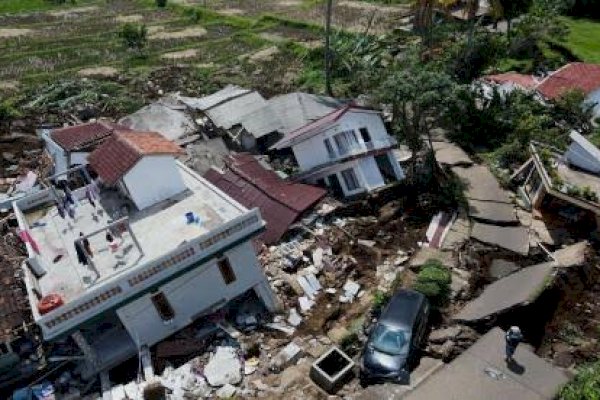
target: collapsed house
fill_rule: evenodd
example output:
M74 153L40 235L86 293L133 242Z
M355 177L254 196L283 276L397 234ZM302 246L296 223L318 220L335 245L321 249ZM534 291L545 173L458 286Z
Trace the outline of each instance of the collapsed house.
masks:
M88 154L110 137L115 130L127 130L127 127L108 121L100 120L99 121L56 129L50 130L42 133L46 148L52 159L56 173L61 173L66 171L73 166L86 165Z
M343 105L330 113L289 133L271 148L278 150L291 148L299 167L300 172L294 176L295 180L329 187L337 196L348 197L372 191L394 182L404 179L404 173L394 153L397 141L388 134L379 111L363 108L353 105Z
M226 163L226 167L221 170L213 168L204 175L206 179L247 208L259 208L263 217L267 223L266 231L259 236L259 240L268 245L274 244L279 241L292 224L297 221L318 203L326 194L325 190L313 186L285 181L273 170L265 168L256 158L248 154L236 154L230 156Z
M296 92L279 96L266 100L256 91L230 85L213 94L199 99L180 96L177 98L186 104L191 108L203 112L216 127L223 129L238 147L247 151L252 150L265 151L273 144L287 134L329 113L341 105L341 101L332 98L310 94Z
M153 132L117 131L88 156L89 163L51 176L46 189L13 202L13 208L28 255L22 269L34 321L47 342L77 344L81 376L89 377L115 366L162 340L203 316L211 314L239 296L254 292L269 310L276 309L276 301L255 254L252 239L262 232L265 224L258 209L248 210L173 158L182 151L176 144Z
M521 183L518 192L525 205L530 208L552 211L559 216L573 224L577 223L581 228L592 230L600 226L600 150L579 133L572 132L570 136L572 143L566 152L562 152L550 146L535 142L530 143L531 158L513 175L513 179Z

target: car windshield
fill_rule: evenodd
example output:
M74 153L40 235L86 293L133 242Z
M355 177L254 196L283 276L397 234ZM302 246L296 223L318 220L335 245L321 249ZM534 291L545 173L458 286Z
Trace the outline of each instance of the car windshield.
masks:
M385 353L392 355L399 355L403 353L403 350L407 343L408 339L408 334L404 331L400 329L393 329L384 325L377 325L373 332L371 343L374 348L379 351Z

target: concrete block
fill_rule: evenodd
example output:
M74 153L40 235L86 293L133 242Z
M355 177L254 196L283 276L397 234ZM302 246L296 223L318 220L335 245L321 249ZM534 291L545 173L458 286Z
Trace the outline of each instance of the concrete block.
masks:
M345 383L352 378L354 372L353 370L355 362L337 347L333 347L321 356L312 364L310 372L310 377L314 382L328 393L333 394L337 392Z

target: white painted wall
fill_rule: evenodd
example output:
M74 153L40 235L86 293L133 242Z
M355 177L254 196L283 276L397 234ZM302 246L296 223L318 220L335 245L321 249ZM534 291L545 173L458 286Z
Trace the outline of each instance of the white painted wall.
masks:
M127 188L132 200L140 211L141 210L184 191L186 187L181 176L176 163L172 156L146 156L139 161L123 178L123 182Z
M341 132L349 130L354 130L359 143L360 149L358 153L368 151L358 130L364 127L368 129L370 136L375 148L382 148L390 145L390 139L380 114L370 111L349 111L335 124L331 126L323 132L297 144L291 147L301 171L306 171L323 164L330 162L331 160L324 143L324 139L328 137L338 157L339 155L335 141L332 137Z
M245 242L239 246L232 249L224 255L228 257L237 279L228 285L225 284L214 259L197 267L192 271L158 288L165 295L175 312L175 317L173 321L167 324L161 319L150 298L152 294L147 294L117 310L119 317L133 340L139 345L143 344L152 345L183 328L189 324L208 308L220 302L224 303L258 285L264 286L266 279L256 257L251 242Z
M385 184L382 176L375 161L374 157L370 156L359 160L359 169L362 174L364 178L365 183L368 190L383 186Z
M68 169L67 155L63 148L59 146L56 142L54 142L50 136L50 131L42 133L42 139L44 140L46 148L53 160L54 166L54 174L62 173Z
M598 88L598 89L594 91L587 96L585 101L589 103L595 103L595 106L593 111L594 113L594 118L599 117L600 117L600 88Z
M86 165L88 164L87 159L90 153L86 152L71 152L69 156L70 162L69 168L78 165Z

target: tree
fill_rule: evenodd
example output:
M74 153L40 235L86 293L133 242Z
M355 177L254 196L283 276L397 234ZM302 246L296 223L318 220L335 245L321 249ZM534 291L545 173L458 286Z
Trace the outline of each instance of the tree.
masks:
M445 112L455 85L448 75L430 69L414 61L408 66L397 66L382 82L374 95L380 103L389 105L391 109L391 123L393 132L408 146L412 153L412 161L411 165L413 178L416 167L417 154L424 149L424 139L428 142L430 156L426 158L431 161L432 176L436 173L438 169L433 150L431 132L434 127L439 123L441 117Z
M167 0L156 0L157 7L162 8L166 7L167 3Z
M119 33L119 37L121 38L124 45L128 48L137 51L140 55L147 44L147 29L145 25L139 25L130 23L126 23L122 28Z
M564 93L551 104L551 114L558 123L562 125L568 130L574 130L586 135L590 134L593 130L592 121L594 114L595 103L585 102L585 92L575 89Z
M326 91L329 96L333 97L333 93L331 85L331 54L330 41L331 29L332 7L332 0L327 0L325 18L326 16L325 25L325 57L324 61L325 71L325 81Z

